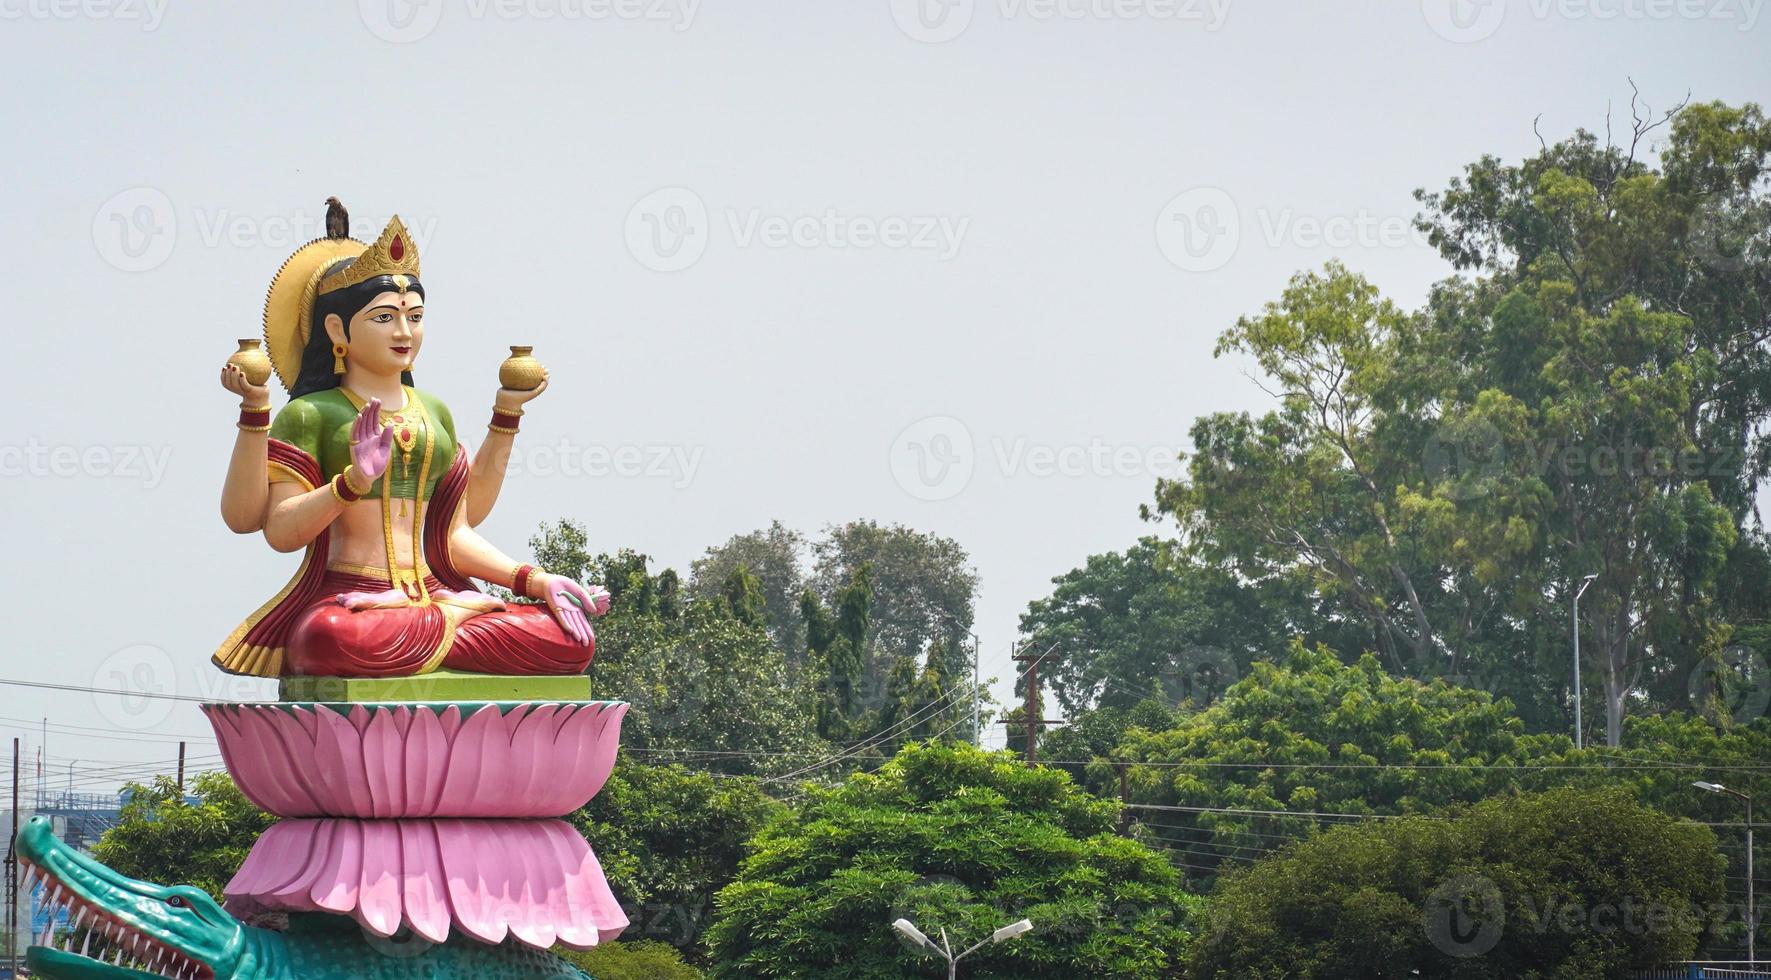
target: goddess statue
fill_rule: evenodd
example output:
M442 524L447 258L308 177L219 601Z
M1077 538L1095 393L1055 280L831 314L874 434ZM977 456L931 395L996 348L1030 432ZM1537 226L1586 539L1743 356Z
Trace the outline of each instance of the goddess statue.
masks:
M230 362L221 369L221 386L242 398L238 431L221 498L223 521L236 533L260 532L277 552L304 551L292 581L229 634L213 658L227 672L258 676L394 677L440 670L509 675L582 674L595 652L590 618L608 611L608 593L510 559L475 531L495 505L524 406L547 388L545 372L533 390L498 389L488 432L471 464L447 405L414 385L412 371L425 339L425 289L419 277L419 251L397 215L370 246L350 237L346 210L333 198L328 200L327 234L297 249L273 279L264 308L264 335L270 363L290 397L272 421L267 381ZM494 583L541 604L502 601L479 590L470 579Z

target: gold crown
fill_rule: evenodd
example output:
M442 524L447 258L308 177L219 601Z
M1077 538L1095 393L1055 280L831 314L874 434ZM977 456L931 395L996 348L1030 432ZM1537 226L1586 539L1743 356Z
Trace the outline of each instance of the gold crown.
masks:
M399 217L395 215L374 243L340 271L324 277L318 284L317 294L323 294L355 285L378 276L404 276L413 279L419 278L419 257L417 248Z

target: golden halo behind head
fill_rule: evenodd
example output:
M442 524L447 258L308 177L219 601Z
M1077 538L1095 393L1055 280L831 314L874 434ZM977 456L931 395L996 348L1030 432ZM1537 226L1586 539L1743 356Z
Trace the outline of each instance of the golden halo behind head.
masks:
M316 297L384 275L392 277L401 293L420 275L418 250L397 214L392 218L372 246L349 237L349 214L335 196L327 199L326 236L303 245L285 263L274 278L267 295L264 317L266 346L277 374L288 391L298 379L312 323ZM328 276L328 270L347 259L351 262Z
M326 237L311 241L300 248L286 261L274 278L268 291L264 313L264 329L267 350L277 374L286 390L291 390L299 374L311 324L312 313L320 279L328 268L341 260L355 258L368 247L363 243L347 237Z

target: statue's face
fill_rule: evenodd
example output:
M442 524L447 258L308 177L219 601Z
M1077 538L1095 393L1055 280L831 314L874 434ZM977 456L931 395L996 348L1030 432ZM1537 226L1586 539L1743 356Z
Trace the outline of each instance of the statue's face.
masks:
M422 343L424 310L422 297L415 291L400 292L388 291L377 296L350 320L349 361L376 375L394 375L412 368Z

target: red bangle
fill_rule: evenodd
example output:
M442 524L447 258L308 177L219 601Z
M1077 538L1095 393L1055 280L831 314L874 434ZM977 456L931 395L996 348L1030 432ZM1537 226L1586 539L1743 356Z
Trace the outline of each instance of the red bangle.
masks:
M494 431L509 434L515 434L520 424L520 414L509 414L495 408L489 427Z
M513 577L513 592L520 596L527 596L529 580L536 571L535 567L526 563L518 566Z
M240 428L250 431L268 431L271 421L271 410L267 407L260 409L241 408L238 424Z
M355 502L363 496L350 487L349 482L345 477L345 473L340 473L331 482L333 493L341 500L347 503Z

